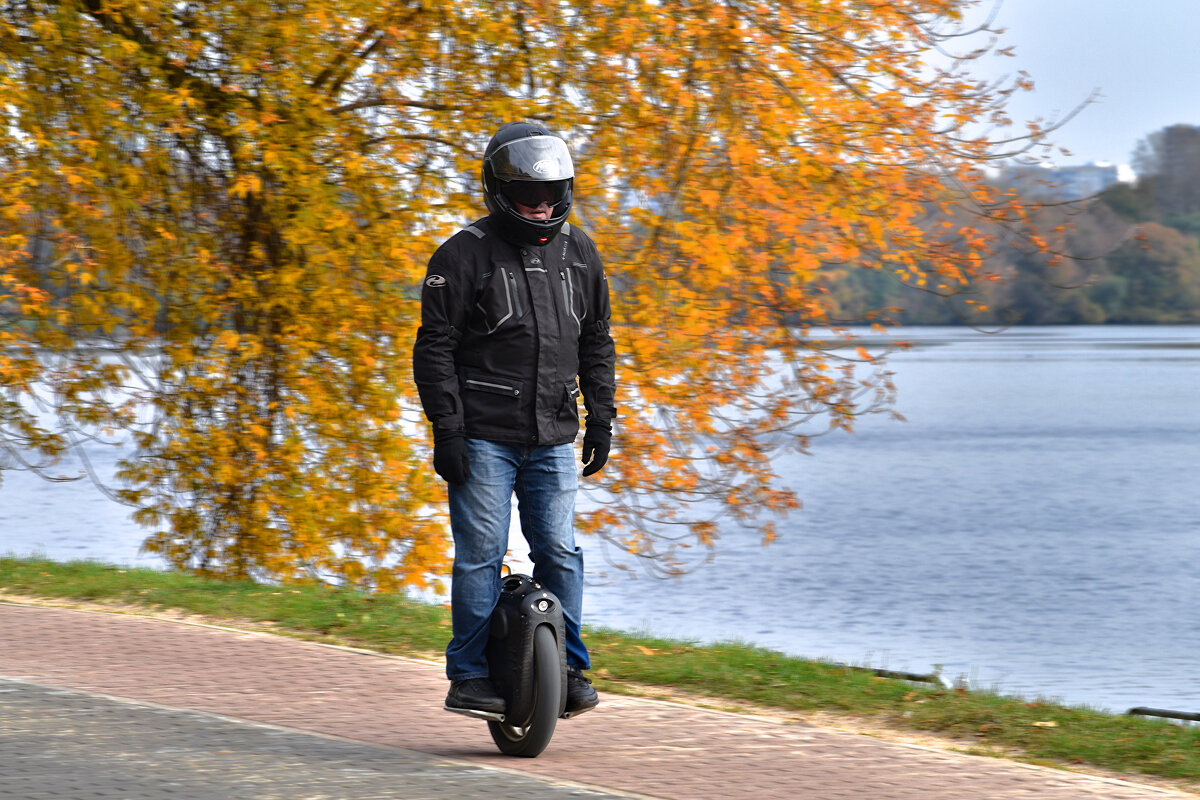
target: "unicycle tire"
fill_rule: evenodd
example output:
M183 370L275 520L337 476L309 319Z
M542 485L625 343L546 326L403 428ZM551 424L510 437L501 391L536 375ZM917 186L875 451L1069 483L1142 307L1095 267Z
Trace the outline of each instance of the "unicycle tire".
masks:
M550 742L557 722L561 702L562 676L557 642L550 626L541 624L534 632L534 711L527 727L521 728L502 722L488 721L489 730L499 750L504 754L532 758L540 754Z

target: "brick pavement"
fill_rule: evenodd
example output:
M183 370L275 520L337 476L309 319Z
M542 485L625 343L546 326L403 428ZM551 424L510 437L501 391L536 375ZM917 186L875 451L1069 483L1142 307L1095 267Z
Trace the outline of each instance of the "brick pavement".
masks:
M535 760L512 759L497 754L483 723L439 710L446 686L441 664L323 646L282 637L191 625L144 617L0 603L0 676L276 725L599 788L673 800L716 800L720 798L900 799L1005 798L1141 800L1192 795L1058 771L898 744L798 723L722 713L668 703L605 695L597 711L560 723L548 750Z

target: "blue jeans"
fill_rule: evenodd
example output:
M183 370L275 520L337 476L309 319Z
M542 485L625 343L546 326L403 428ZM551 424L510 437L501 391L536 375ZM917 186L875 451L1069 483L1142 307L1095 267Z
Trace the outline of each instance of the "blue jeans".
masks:
M512 494L516 492L522 533L529 544L534 579L559 597L565 617L567 664L584 669L590 668L589 656L580 636L582 601L583 553L574 543L574 507L578 483L573 444L534 446L467 439L471 478L465 485L449 485L449 509L455 550L451 590L453 637L446 651L446 675L452 680L488 676L486 652L490 617L499 599L502 562L507 551Z

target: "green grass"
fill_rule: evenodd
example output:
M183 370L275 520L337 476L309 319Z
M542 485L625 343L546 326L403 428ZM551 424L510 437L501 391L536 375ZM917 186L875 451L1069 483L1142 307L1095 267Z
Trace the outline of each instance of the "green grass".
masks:
M584 635L592 655L596 685L602 689L636 693L645 687L796 712L828 712L876 722L896 729L929 732L957 738L964 751L999 754L1048 765L1097 767L1129 775L1160 776L1200 788L1200 728L982 692L924 686L874 676L871 672L785 656L771 650L736 644L699 646L692 643L590 629ZM177 572L113 567L89 562L60 563L35 559L0 558L0 587L15 594L96 602L134 604L150 609L172 609L230 621L267 624L280 633L399 654L438 656L450 634L447 608L416 603L394 595L371 595L319 585L279 586L211 580Z

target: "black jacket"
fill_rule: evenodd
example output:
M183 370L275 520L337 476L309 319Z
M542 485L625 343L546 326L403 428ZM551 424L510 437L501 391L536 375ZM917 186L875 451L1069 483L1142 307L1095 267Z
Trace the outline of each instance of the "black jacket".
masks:
M581 389L590 420L609 422L615 417L615 347L609 331L610 311L607 280L595 244L581 231L568 225L542 248L514 245L500 236L488 217L451 236L431 257L422 291L422 320L414 349L414 374L424 411L437 431L464 430L469 437L494 441L548 445L572 442L578 431L577 399Z

